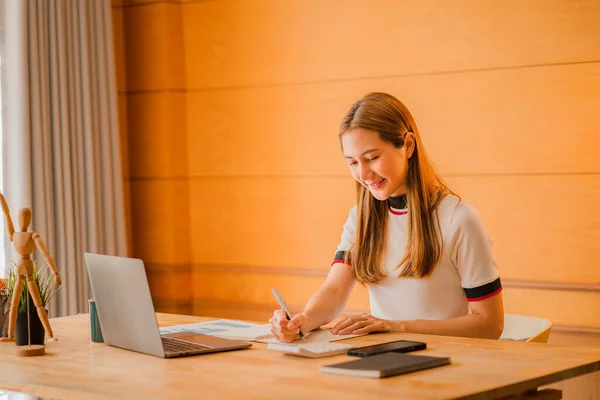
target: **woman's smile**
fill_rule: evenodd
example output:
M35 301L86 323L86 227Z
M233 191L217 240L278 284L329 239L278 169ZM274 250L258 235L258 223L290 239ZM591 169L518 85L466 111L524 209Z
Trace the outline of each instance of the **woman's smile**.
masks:
M368 187L372 189L376 189L380 188L383 184L385 180L385 178L382 178L382 179L376 182L371 183L367 184Z

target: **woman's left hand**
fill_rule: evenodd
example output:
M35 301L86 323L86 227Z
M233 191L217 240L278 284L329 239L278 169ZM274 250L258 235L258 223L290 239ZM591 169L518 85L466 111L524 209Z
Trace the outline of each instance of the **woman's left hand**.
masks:
M371 332L385 332L394 330L391 321L380 319L368 314L364 313L363 314L344 318L340 321L332 328L331 333L340 335L347 334L363 334Z

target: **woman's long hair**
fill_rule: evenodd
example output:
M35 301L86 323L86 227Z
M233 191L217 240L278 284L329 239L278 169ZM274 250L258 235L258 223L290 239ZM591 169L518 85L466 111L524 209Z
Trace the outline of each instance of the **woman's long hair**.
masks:
M427 155L415 122L409 110L395 97L385 93L374 92L368 94L353 104L341 123L339 136L340 142L344 134L357 128L373 131L378 133L381 140L391 143L398 149L404 146L405 133L412 132L415 138L415 149L408 162L408 169L406 179L408 216L408 240L404 255L397 268L402 268L400 276L421 278L430 275L441 256L442 250L441 235L436 210L441 199L448 194L456 195L445 183ZM379 201L361 184L357 181L357 221L355 243L346 256L346 262L352 265L355 278L363 284L380 282L387 273L381 268L382 256L387 246L387 227L389 207L387 201Z

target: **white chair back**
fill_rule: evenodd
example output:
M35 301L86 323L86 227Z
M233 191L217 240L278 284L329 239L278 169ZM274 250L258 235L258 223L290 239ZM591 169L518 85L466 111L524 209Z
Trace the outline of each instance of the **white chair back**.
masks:
M540 318L510 314L505 314L504 325L504 330L499 340L511 340L533 342L539 342L546 343L552 326L552 322L548 320Z

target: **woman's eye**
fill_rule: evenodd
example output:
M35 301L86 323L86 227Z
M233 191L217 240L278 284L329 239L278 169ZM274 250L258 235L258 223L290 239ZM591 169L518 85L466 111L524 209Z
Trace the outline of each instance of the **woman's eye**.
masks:
M353 161L349 163L349 166L352 166L357 164L357 162L355 161Z
M380 156L376 156L370 159L367 160L370 162L377 160L379 157Z

